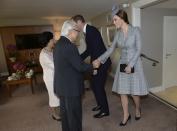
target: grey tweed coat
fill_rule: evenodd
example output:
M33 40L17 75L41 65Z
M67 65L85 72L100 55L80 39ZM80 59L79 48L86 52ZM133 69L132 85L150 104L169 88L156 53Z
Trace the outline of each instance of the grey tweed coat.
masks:
M124 34L121 30L117 31L112 44L110 48L103 54L98 58L101 62L102 63L104 63L112 53L113 52L115 48L121 48L121 56L119 62L118 66L117 64L116 74L115 74L113 86L112 91L117 93L120 94L142 95L147 95L148 93L148 87L147 82L144 75L142 64L140 56L141 50L141 40L140 31L138 27L132 27L130 24L128 27L128 33L126 39L124 35ZM135 69L134 73L128 74L120 72L120 64L127 64L129 65Z

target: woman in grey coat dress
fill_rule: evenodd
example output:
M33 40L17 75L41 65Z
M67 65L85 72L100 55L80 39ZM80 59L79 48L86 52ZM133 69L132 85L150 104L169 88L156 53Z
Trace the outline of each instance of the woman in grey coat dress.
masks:
M120 126L125 126L127 122L127 121L131 119L131 115L129 114L128 107L128 95L131 95L134 101L135 105L135 120L139 120L141 118L140 101L140 96L149 94L148 93L148 88L146 80L144 76L142 64L140 57L141 47L141 41L140 32L138 27L132 27L129 23L127 14L124 10L120 10L113 16L113 20L114 24L118 30L115 35L114 40L110 48L102 55L96 60L92 63L98 67L106 61L107 59L117 47L121 48L121 55L114 80L113 87L112 91L117 93L120 94L122 107L123 107L123 119L121 123L120 122ZM123 71L124 72L120 71L120 65L122 64L126 64L125 69L124 67Z

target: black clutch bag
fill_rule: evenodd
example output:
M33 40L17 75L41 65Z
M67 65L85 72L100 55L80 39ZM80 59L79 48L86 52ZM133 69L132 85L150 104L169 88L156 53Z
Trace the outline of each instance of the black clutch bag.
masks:
M120 72L124 72L125 74L125 69L127 66L127 64L120 64ZM134 67L131 68L131 73L134 73Z

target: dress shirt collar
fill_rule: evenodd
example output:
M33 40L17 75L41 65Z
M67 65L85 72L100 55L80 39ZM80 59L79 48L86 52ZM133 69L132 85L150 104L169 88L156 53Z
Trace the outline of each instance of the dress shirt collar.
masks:
M83 30L84 34L86 34L86 28L87 24L85 24Z
M71 39L67 36L63 36L65 37L72 43Z

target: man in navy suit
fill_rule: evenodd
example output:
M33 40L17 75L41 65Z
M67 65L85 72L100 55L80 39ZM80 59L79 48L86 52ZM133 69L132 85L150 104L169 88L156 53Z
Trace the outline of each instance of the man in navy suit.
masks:
M85 52L82 53L81 56L84 59L89 56L91 57L91 62L96 59L106 51L106 49L102 38L100 33L96 27L86 24L85 21L84 17L81 15L77 15L73 17L72 18L80 29L85 35L85 39L87 47ZM94 117L97 118L101 118L109 115L109 109L106 95L105 88L104 88L107 76L108 70L111 64L111 62L110 57L98 70L97 75L94 75L92 76L91 87L95 96L97 104L92 110L95 111L99 111L99 113L95 114Z

